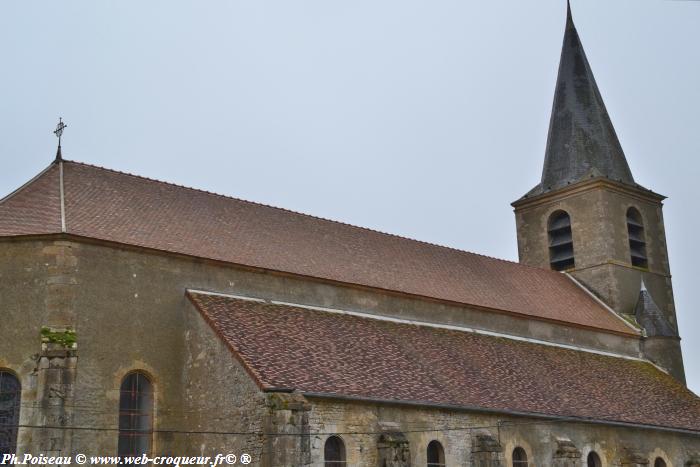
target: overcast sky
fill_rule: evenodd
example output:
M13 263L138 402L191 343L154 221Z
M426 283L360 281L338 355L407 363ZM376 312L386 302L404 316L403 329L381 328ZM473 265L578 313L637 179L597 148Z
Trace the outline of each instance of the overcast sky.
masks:
M9 1L0 3L0 105L0 192L5 195L48 165L55 154L54 128L59 115L68 123L63 145L65 157L502 258L518 260L514 220L510 204L539 181L565 19L565 1L365 0L86 1L56 2ZM637 182L667 196L665 215L675 293L689 385L700 393L700 318L698 217L700 134L700 2L655 0L573 0L574 20Z

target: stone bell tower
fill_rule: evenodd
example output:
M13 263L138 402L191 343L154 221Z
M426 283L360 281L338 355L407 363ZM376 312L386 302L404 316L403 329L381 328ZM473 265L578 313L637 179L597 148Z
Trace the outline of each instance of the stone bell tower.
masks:
M565 32L547 142L541 182L523 197L512 204L515 209L520 263L560 271L571 275L618 313L637 323L644 334L642 347L646 357L666 369L681 381L685 382L675 311L662 211L663 196L641 186L635 182L591 70L568 6Z

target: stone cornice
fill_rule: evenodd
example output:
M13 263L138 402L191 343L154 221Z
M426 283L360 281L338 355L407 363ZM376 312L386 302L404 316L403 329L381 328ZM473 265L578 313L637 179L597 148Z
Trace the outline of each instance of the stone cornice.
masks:
M603 177L596 177L567 186L563 188L530 197L525 197L511 203L516 211L524 210L533 206L540 205L565 199L587 192L597 189L601 189L631 196L642 201L657 204L661 203L666 197L647 189L622 183Z

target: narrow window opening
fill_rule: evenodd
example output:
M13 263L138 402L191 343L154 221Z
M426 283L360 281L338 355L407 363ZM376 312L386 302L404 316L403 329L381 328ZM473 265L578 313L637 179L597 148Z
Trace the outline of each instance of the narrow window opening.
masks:
M654 466L655 467L666 467L667 465L665 461L661 458L659 457L655 459Z
M526 467L529 465L527 455L524 449L520 447L516 447L513 452L512 457L512 461L513 467Z
M19 381L12 373L0 370L0 454L16 454L17 437L19 425L21 386Z
M153 430L153 391L151 382L143 373L135 372L129 374L124 378L120 390L119 425L118 456L140 456L144 454L149 455L151 450Z
M556 211L550 218L548 226L550 265L553 270L562 271L574 268L575 265L573 240L570 216L565 211Z
M641 215L637 209L630 207L627 212L627 223L631 261L633 266L644 268L648 268L648 262L646 250L646 242L643 221Z
M602 462L600 458L597 453L593 452L590 452L587 458L587 466L590 467L602 467Z
M444 450L440 442L434 440L429 443L427 450L427 467L445 467L445 461Z
M340 437L336 436L331 436L326 441L324 449L324 463L325 467L346 467L346 452L344 443Z

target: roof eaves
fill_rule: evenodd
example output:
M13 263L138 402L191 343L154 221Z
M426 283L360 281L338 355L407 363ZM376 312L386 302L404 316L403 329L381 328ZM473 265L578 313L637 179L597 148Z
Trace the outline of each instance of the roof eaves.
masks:
M380 292L458 306L471 307L485 312L502 314L518 318L574 327L591 331L627 337L634 337L639 335L639 331L633 328L630 332L625 332L607 328L533 315L505 309L492 308L477 304L450 300L432 296L415 294L398 290L376 287L350 282L344 282L322 277L305 275L293 272L227 261L217 258L202 256L198 256L186 253L156 248L149 246L132 243L123 243L110 239L81 235L70 232L53 232L39 234L6 236L1 239L36 238L52 238L56 237L124 248L128 248L141 251L145 250L154 254L171 255L187 258L209 261L219 264L244 268L249 270L282 275L286 277L304 278L325 283Z
M366 402L391 405L397 405L434 408L468 412L473 412L533 418L560 422L564 421L633 428L681 433L700 437L700 430L693 430L677 427L643 424L595 418L590 418L529 412L514 411L506 409L496 409L484 407L443 404L424 401L417 401L386 399L357 396L350 396L333 393L321 393L298 391L307 398L328 399L353 402ZM485 427L460 427L464 430Z
M535 203L553 196L558 196L563 193L572 192L589 189L597 184L601 184L611 189L621 190L630 194L660 202L668 198L666 196L638 184L632 184L626 183L603 176L597 176L595 177L585 178L559 188L548 190L542 190L541 184L539 184L522 197L512 202L511 205L516 209L531 203Z

